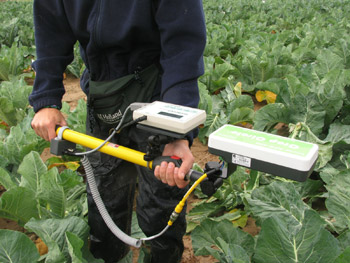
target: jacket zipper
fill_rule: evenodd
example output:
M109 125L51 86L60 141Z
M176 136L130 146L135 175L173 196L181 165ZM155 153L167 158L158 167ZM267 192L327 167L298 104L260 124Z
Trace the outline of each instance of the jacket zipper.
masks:
M94 25L93 36L94 39L97 46L101 47L102 46L100 41L99 38L98 31L98 27L100 23L101 17L101 4L102 0L98 0L97 7L97 17Z
M101 52L101 56L103 57L106 69L106 74L107 72L109 77L110 71L108 61L106 57L106 56L105 52L103 48L103 44L101 36L101 25L100 27L103 9L102 7L103 3L103 0L98 0L97 7L97 15L93 30L92 35L93 40L96 47Z

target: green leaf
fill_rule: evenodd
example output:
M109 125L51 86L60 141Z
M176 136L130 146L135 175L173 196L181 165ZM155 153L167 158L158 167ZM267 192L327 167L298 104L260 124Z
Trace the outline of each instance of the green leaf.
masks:
M339 170L337 169L336 169L329 164L322 168L322 169L320 173L320 176L323 181L327 184L330 184L335 176L339 174Z
M335 261L334 263L345 263L350 262L350 247L347 247L338 257Z
M86 122L87 110L86 103L83 99L79 99L76 108L68 114L67 122L69 127L74 130L81 133L85 133L86 129Z
M217 95L215 95L211 96L212 102L212 111L209 113L214 114L220 114L221 112L224 113L224 110L226 105L223 99L222 98L221 94Z
M77 42L74 47L74 59L71 63L71 64L67 66L67 70L71 73L77 78L80 78L81 74L82 75L84 68L85 70L85 65L81 58L80 54L80 50L79 45Z
M348 247L350 247L350 230L348 230L342 233L342 234L337 237L339 238L337 238L342 249L343 250L344 250Z
M243 57L241 65L239 67L241 74L246 78L248 83L254 85L261 81L262 82L266 81L269 79L274 77L277 69L276 65L273 59L267 57L267 53L262 51L258 52L251 52L246 50L241 52L241 56Z
M212 99L210 95L209 96L209 92L206 87L203 83L199 82L198 85L199 89L200 99L199 103L198 108L201 109L205 110L207 112L211 112L212 110Z
M223 212L225 210L223 204L222 206L222 202L209 202L211 203L203 202L205 203L198 204L194 207L191 210L188 216L188 220L192 222L197 224L205 219L206 219L219 213L219 212Z
M21 45L17 45L17 43L13 42L11 48L9 48L6 46L2 46L0 50L0 80L9 80L11 76L20 75L24 69L28 67L28 64L29 66L31 62L30 60L26 60L25 58L28 54L28 48Z
M138 263L150 263L151 261L151 254L149 250L149 248L145 247L141 247L141 249L139 251L139 256L137 262ZM129 253L126 258L128 258L129 257L131 261L123 262L125 261L117 262L120 263L132 263L132 258L130 258L130 253Z
M302 199L311 198L319 195L320 193L320 189L323 185L323 182L319 180L315 180L307 179L307 181L303 182L295 182L295 188L298 192Z
M17 119L17 118L15 109L10 101L6 98L0 97L0 118L8 124L12 126L16 123L13 121Z
M291 101L291 105L288 109L290 114L290 123L296 123L301 122L306 124L311 130L314 134L318 136L322 131L325 124L326 113L324 105L319 102L317 94L313 93L310 93L306 96L300 94L296 94L295 98Z
M349 36L344 36L344 38L338 39L335 44L335 48L333 50L334 53L340 57L341 57L346 68L349 68L350 64L350 59L349 61L350 55Z
M248 108L254 109L254 103L252 97L248 95L241 95L231 102L230 102L228 106L227 105L228 112L230 112L237 108L247 107Z
M77 263L87 263L87 262L83 257L82 252L81 250L84 244L84 242L76 235L75 234L68 231L64 234L66 234L66 241L68 245L68 250L70 255L72 259L72 262Z
M53 186L60 192L61 191L61 187L63 187L64 194L66 199L60 199L62 202L62 207L65 207L65 214L73 216L84 216L87 212L86 184L83 182L83 178L76 173L69 169L65 169L57 178L57 185ZM63 198L63 193L59 195Z
M328 184L325 186L328 191L329 196L326 200L326 206L329 212L335 219L334 225L336 226L338 232L340 233L344 230L348 229L350 225L350 170L346 170L348 171L341 172L333 178L330 184Z
M70 257L66 236L67 231L68 232L72 233L84 241L84 245L83 252L87 245L87 241L89 230L87 223L83 219L76 217L69 217L71 218L57 219L36 220L34 219L30 220L25 226L25 228L36 233L43 241L48 247L48 253L46 259L47 262L55 262L59 263L62 262L69 261Z
M57 178L59 185L61 185L66 193L73 189L77 186L85 187L85 183L83 182L83 178L76 172L69 169L64 169Z
M233 75L234 71L234 67L229 63L225 61L221 61L222 63L220 64L216 63L215 65L215 69L212 69L210 86L208 87L210 92L213 93L218 90L225 87L225 86L229 85L229 76Z
M244 107L240 108L237 108L231 112L231 113L229 117L230 121L229 123L233 125L246 122L250 123L253 121L254 115L254 110L250 108Z
M91 253L88 248L85 244L83 240L75 234L68 231L66 233L66 241L68 246L68 250L71 258L71 262L78 263L86 263L84 262L93 263L104 263L104 260L100 259L96 259Z
M56 168L54 168L46 172L40 179L38 192L38 196L41 200L45 200L49 206L48 208L52 213L62 219L65 215L66 209L66 195L63 187L59 183L59 176L58 172Z
M326 112L325 123L327 126L332 123L332 122L339 112L343 106L343 101L346 96L344 88L346 84L346 75L350 73L350 71L337 70L335 71L328 72L326 76L322 79L317 91L318 98L320 103L324 108Z
M222 90L221 90L220 94L226 104L227 104L236 99L236 96L234 92L233 87L232 88L229 84L229 86L227 86Z
M294 75L293 75L290 74L286 76L286 80L288 85L288 89L287 89L291 99L296 98L296 97L298 94L306 96L310 91L310 89Z
M324 229L323 221L315 210L306 210L304 216L300 221L300 225L296 228L291 228L288 223L288 221L283 220L281 217L273 215L266 219L261 226L261 231L258 237L256 247L254 258L254 262L279 262L283 263L310 262L325 262L323 263L333 262L338 255L340 251L337 241L330 232Z
M5 98L7 98L16 109L26 110L26 109L29 104L28 97L32 90L32 86L28 85L27 84L25 80L25 76L12 76L9 81L5 81L1 82L0 87L0 97Z
M254 129L262 131L268 131L272 129L277 123L284 123L288 124L289 122L289 113L287 109L284 105L279 103L274 103L276 104L269 104L256 111L254 117Z
M11 66L9 58L5 57L3 57L0 61L0 80L9 80L10 70L10 66Z
M330 125L329 131L327 136L325 139L325 141L329 141L334 143L338 143L342 141L345 143L350 145L350 125L343 125L339 123L332 123L334 124Z
M241 218L241 213L243 213L239 210L235 211L231 211L222 215L223 216L209 218L212 220L218 222L225 220L227 220L231 222L236 226L234 222L232 221L239 220L237 219Z
M345 97L346 95L344 87L347 83L347 75L349 74L349 70L335 70L331 71L328 71L326 75L321 79L321 84L317 90L317 94L320 96L321 102L325 102L326 98L329 99L331 103L335 103L335 101L340 100L342 101Z
M24 234L20 232L2 229L0 229L0 262L7 263L21 262L22 263L30 263L37 262L40 256L36 247L34 243Z
M199 139L204 143L206 137L207 137L213 132L224 125L228 123L228 118L222 110L220 113L216 114L208 114L206 120L204 124L204 128L201 128L199 132Z
M332 146L332 159L329 163L340 170L344 169L349 168L349 165L347 159L347 154L350 150L350 138L349 140L350 132L350 125L343 125L339 123L333 123L330 127L327 137L326 136L325 141L330 141Z
M20 185L20 186L25 187L30 190L36 193L40 190L40 183L41 177L42 177L46 174L47 170L47 168L43 162L40 156L37 152L32 152L27 155L24 158L18 169L18 173L22 175L22 179Z
M14 187L18 186L12 179L8 172L4 169L0 167L0 185L1 185L7 190L8 190Z
M19 164L23 161L24 157L32 151L36 151L40 152L50 144L35 134L34 130L30 127L30 123L33 116L34 112L30 111L33 113L28 114L18 126L11 127L10 133L3 142L3 148L4 154L7 158L10 164L14 164L17 168Z
M234 227L230 221L224 220L220 222L217 222L207 219L198 226L193 230L191 235L193 248L195 252L195 255L208 255L210 254L219 259L226 256L224 255L236 256L240 259L245 258L245 259L252 255L254 250L254 241L253 237L238 228ZM235 253L234 250L239 246L239 253ZM220 250L226 252L220 255ZM215 249L212 246L216 246L219 250ZM234 262L235 258L231 258Z
M255 189L250 196L246 196L246 200L248 205L249 211L251 211L254 217L259 219L256 221L260 223L272 215L278 215L279 218L283 218L285 222L288 222L288 225L297 227L303 219L305 211L310 209L301 199L301 197L295 188L293 183L289 182L285 182L275 181L269 185L260 187Z
M220 260L220 262L231 263L235 262L236 263L251 263L250 258L246 251L240 246L235 244L231 244L224 241L222 238L218 237L217 240L220 245L220 247L222 251L220 254L220 258L216 258Z
M324 167L332 158L333 153L332 150L332 146L334 146L330 143L327 143L323 144L318 144L319 148L319 156L317 161L315 170L317 170Z
M329 50L325 49L321 51L321 52L317 57L317 62L314 67L317 74L321 78L327 74L329 72L336 69L343 69L344 67L343 61L341 57Z
M246 186L246 188L248 191L252 191L253 190L259 186L260 178L260 173L258 171L254 170L250 170L250 172L249 177L250 177L248 182Z
M133 236L135 238L142 238L146 237L146 236L141 229L138 223L136 212L134 211L132 214L132 219L131 232L131 236Z
M36 198L34 192L26 188L20 187L13 187L2 194L0 201L0 217L7 218L16 221L21 225L25 224L27 222L32 218L39 218Z

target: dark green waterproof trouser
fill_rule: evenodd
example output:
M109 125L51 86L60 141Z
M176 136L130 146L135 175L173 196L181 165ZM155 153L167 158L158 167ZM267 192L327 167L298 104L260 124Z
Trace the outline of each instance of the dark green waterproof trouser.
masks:
M170 215L187 190L169 186L158 180L148 168L142 167L136 165L108 155L97 152L88 156L93 169L98 188L105 205L116 225L126 233L130 234L133 205L137 179L138 177L137 216L139 225L143 231L148 236L159 233L167 224ZM93 200L89 189L87 189L88 195L88 221L90 228L90 236L91 238L90 249L95 257L104 259L108 263L117 262L128 253L129 247L120 241L108 228L101 217ZM151 248L151 262L158 263L165 263L180 262L184 248L182 239L186 229L185 212L185 208L175 223L160 237L150 242ZM133 126L123 131L111 141L117 144L141 151L146 152L148 133L140 130ZM95 125L94 130L91 134L89 126L86 131L91 135L103 139L108 137L110 129L99 125Z

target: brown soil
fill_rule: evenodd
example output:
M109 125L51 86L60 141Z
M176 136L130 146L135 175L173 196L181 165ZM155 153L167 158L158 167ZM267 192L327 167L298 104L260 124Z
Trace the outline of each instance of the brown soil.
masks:
M79 80L68 76L64 81L64 84L66 89L66 93L63 98L63 101L69 103L72 109L76 106L79 99L87 100L85 95L80 88ZM185 250L182 259L181 263L210 263L217 262L217 260L210 256L205 257L201 256L195 257L192 247L191 238L188 234L184 238ZM218 157L210 154L206 145L204 145L196 138L191 149L193 154L195 158L195 162L199 164L202 167L204 167L205 163L209 161L217 161ZM18 226L16 223L9 220L0 218L0 229L10 229L19 231L24 232L23 228ZM246 226L243 230L253 235L253 236L259 233L259 228L255 226L255 223L253 219L249 218ZM48 149L41 154L44 161L51 156ZM188 202L189 204L188 209L189 211L192 203L197 201L191 197ZM138 251L134 249L134 258L133 262L136 263L137 259ZM0 184L0 196L5 190Z
M79 79L78 79L68 76L68 77L64 79L64 84L66 92L63 97L63 101L68 103L71 107L72 109L75 108L79 99L84 99L86 102L86 96L81 89Z

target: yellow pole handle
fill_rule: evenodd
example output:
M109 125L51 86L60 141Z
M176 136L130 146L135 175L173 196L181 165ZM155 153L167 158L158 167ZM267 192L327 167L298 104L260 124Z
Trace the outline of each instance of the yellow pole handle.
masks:
M99 149L100 152L131 162L141 166L146 167L152 169L152 161L148 162L144 160L145 153L138 151L125 147L109 142ZM104 141L100 139L81 133L69 129L65 129L62 133L62 139L93 149L94 149L101 145ZM56 134L59 134L61 127L56 130Z

